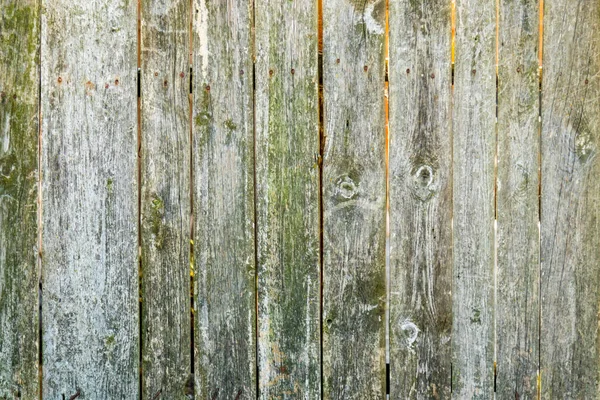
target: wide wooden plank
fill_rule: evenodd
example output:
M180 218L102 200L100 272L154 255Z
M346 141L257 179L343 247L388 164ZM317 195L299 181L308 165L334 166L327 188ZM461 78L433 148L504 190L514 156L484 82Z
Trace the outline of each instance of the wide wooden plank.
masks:
M247 1L216 2L204 0L196 0L194 4L193 37L194 96L193 147L195 229L194 254L195 261L196 337L195 375L198 399L256 399L256 312L254 224L254 162L252 24L252 10Z
M189 76L190 0L142 0L141 5L141 214L142 334L142 399L158 398L185 399L190 389L186 386L192 370L191 362L190 263L190 220L191 216L190 189L190 160L191 156L190 131Z
M539 236L538 220L539 216L539 88L538 71L539 7L538 0L521 2L511 1L501 1L499 10L498 83L497 214L496 351L496 397L531 399L537 398L537 375L539 360L539 287L540 283Z
M0 398L21 398L32 399L38 397L38 279L37 256L37 201L38 139L39 124L38 101L39 70L36 65L39 59L39 0L0 0Z
M542 101L542 173L541 248L542 273L541 284L541 373L542 399L570 398L575 399L597 399L600 392L600 343L599 328L600 276L600 252L597 247L600 234L600 158L598 154L600 147L600 7L599 1L544 0L544 35Z
M454 72L453 125L453 290L452 365L453 397L474 399L489 399L493 394L494 320L494 284L495 240L494 236L495 200L494 195L495 179L494 162L496 151L495 115L496 109L496 70L495 66L496 34L496 1L456 0L455 68Z
M385 1L363 2L323 1L323 86L324 108L323 197L323 394L326 399L350 399L383 398L385 394L385 239L386 231L385 218L386 196L384 83L385 79Z
M43 305L42 314L43 336L43 397L50 399L72 398L79 392L82 398L132 399L138 396L139 383L137 186L136 71L136 3L128 0L44 0L42 19L41 95L42 99L42 178L43 228L42 235Z
M317 2L295 2L269 0L255 3L255 100L256 202L258 290L258 345L259 397L264 399L279 398L320 398L320 257L319 234L319 166L317 156L319 152L317 48Z
M419 398L449 398L451 381L452 275L452 235L451 224L452 204L450 112L451 96L451 2L444 0L412 1L404 0L390 3L390 49L389 72L390 114L389 162L390 176L390 398L397 399Z

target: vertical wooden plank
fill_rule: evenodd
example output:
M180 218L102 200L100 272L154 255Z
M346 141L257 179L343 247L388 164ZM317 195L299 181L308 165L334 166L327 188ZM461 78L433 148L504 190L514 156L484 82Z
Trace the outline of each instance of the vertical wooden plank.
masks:
M154 399L159 392L161 398L184 399L189 391L186 385L191 373L190 268L190 169L189 84L190 0L141 0L141 217L142 295L142 343L143 399Z
M529 1L500 0L499 7L498 103L497 196L497 272L496 330L497 364L496 395L500 398L537 398L537 374L539 359L539 291L540 278L538 217L539 213L539 85L538 74L539 4L537 0Z
M547 399L570 398L585 399L598 398L600 391L600 338L599 334L600 270L600 252L597 247L600 234L600 158L598 154L600 147L600 7L599 1L545 0L544 5L544 42L542 100L542 188L541 240L542 282L541 358L542 398Z
M364 2L337 0L323 2L323 81L325 137L323 161L323 390L325 399L348 399L381 398L385 397L385 305L386 297L385 274L385 218L386 194L384 85L385 79L385 0Z
M496 106L496 71L495 67L496 21L496 1L456 0L455 73L453 108L453 323L452 331L453 394L460 398L489 399L493 394L494 320L494 236L495 200L494 195L495 179L494 162L496 150L495 116Z
M38 367L37 362L38 340L38 295L37 240L37 198L38 140L39 122L38 117L39 53L39 2L35 0L0 0L0 398L38 398Z
M449 398L451 379L452 277L452 239L451 218L452 210L450 110L451 100L451 3L446 0L404 1L390 3L390 51L389 70L390 92L390 273L390 399L421 398Z
M44 0L42 19L42 133L43 271L43 397L50 399L70 398L78 392L82 398L109 398L132 399L138 397L139 375L137 228L136 104L136 2L124 0Z
M199 399L256 399L256 315L254 223L253 67L251 34L252 20L251 2L244 0L225 2L196 0L194 4L193 42L194 78L194 117L193 121L195 238L196 328L196 379Z
M317 48L317 1L294 2L269 0L255 3L255 65L256 187L258 274L258 354L260 398L320 398L320 265L319 224L319 167L317 156L319 152Z

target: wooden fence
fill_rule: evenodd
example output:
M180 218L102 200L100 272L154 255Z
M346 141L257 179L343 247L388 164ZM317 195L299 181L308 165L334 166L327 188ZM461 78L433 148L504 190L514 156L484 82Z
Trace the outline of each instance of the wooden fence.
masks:
M384 399L387 392L391 399L599 399L600 391L600 0L380 0L88 0L0 0L0 399Z

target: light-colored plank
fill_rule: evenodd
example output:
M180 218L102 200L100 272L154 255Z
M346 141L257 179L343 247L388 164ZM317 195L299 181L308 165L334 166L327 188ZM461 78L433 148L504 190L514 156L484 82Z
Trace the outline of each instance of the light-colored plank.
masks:
M317 2L294 2L269 0L255 3L255 41L256 63L255 67L256 187L258 274L258 343L259 395L261 399L282 398L320 398L320 258L319 235L319 167L317 157L319 150L318 106L317 93Z
M496 341L497 363L496 396L503 398L537 399L537 373L539 361L539 292L540 277L538 216L539 218L539 84L538 75L539 5L537 0L520 2L508 0L499 3L498 102L497 197L497 238Z
M136 51L136 3L124 0L43 0L41 67L42 81L42 177L43 229L42 234L43 306L42 313L43 335L43 397L50 399L70 398L79 391L82 398L134 399L138 396L139 370L137 226Z
M323 2L323 81L325 138L323 161L323 392L325 399L350 399L383 398L385 394L385 217L386 195L385 154L384 63L385 1L351 2L336 0Z
M544 42L542 98L542 198L541 221L542 300L541 339L541 371L542 399L590 399L600 397L600 343L599 328L600 276L600 252L597 247L600 234L600 158L598 153L600 148L600 6L599 1L544 0Z
M39 43L39 0L0 0L0 398L19 398L32 399L38 397L38 292L37 243L37 206L38 132L38 99L39 71L37 67Z
M141 241L142 305L142 399L155 399L159 393L161 398L185 399L189 390L186 386L191 373L190 254L190 222L191 214L190 191L190 133L189 74L190 0L142 0L141 5Z
M203 399L256 399L256 315L254 221L254 152L253 119L253 67L251 34L252 10L247 1L215 2L204 0L196 0L194 6L193 38L194 72L194 117L193 121L195 238L196 358L197 396Z
M452 210L450 110L451 98L451 2L444 0L404 1L390 2L390 55L389 66L390 96L390 276L390 399L424 398L449 398L451 381L452 275L452 241L451 218Z
M453 298L452 354L453 397L474 399L490 399L493 393L494 321L494 194L495 180L494 161L496 150L495 116L496 106L496 71L495 66L496 34L496 5L494 0L456 0L455 73L453 107Z

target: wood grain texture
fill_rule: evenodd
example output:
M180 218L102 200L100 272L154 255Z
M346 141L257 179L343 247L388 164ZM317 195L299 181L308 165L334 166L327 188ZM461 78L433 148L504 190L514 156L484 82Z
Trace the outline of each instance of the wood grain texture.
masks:
M323 79L325 138L323 162L323 394L324 399L372 399L385 397L385 209L386 205L384 89L385 71L384 59L385 1L358 1L336 0L323 2Z
M255 41L256 63L255 67L256 187L258 274L258 341L259 399L320 398L320 257L319 234L319 167L317 157L319 151L317 49L317 2L282 2L278 0L270 0L255 3Z
M539 298L540 272L538 219L539 215L539 90L538 69L539 1L508 1L500 1L499 16L498 98L497 203L497 269L496 330L497 365L496 396L506 398L537 399L537 375L539 360Z
M141 5L141 193L142 345L143 398L153 400L158 392L162 398L184 399L190 391L186 386L191 373L190 254L190 170L191 146L190 142L189 83L190 0L142 0Z
M541 281L542 302L541 355L542 399L570 398L575 399L600 398L600 343L599 328L600 276L600 253L597 246L600 233L600 156L600 4L596 1L566 1L546 0L544 12L544 42L542 98L542 188L541 245L542 276Z
M199 399L256 399L256 312L254 224L254 162L253 107L252 10L248 1L214 2L206 0L197 0L194 4L193 40L194 46L194 117L193 121L195 238L196 358L196 385Z
M136 105L136 3L124 0L43 0L41 58L43 130L42 134L43 276L43 397L50 399L70 398L79 390L81 399L132 399L138 397L139 375L137 226Z
M451 2L434 0L414 1L404 0L390 3L390 58L389 63L390 123L390 275L390 399L425 398L449 398L451 379L452 278L452 237L451 222L452 204L450 112L451 96Z
M39 0L0 0L0 398L19 398L32 399L38 397L38 367L37 362L38 340L37 198L38 142L39 121L38 117L39 53Z
M472 399L490 399L493 391L494 324L494 203L496 136L495 127L496 91L495 49L496 9L494 1L456 0L455 73L453 107L453 323L452 331L453 396Z

